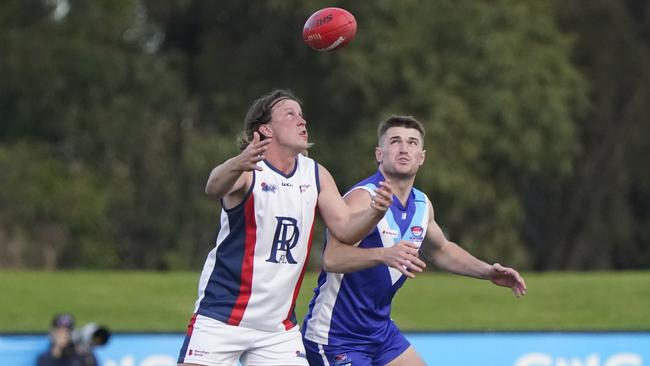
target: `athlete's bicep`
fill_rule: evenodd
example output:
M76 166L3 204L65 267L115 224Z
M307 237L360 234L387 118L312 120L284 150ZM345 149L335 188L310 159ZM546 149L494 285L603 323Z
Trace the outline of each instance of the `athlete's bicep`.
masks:
M422 250L426 251L427 253L435 251L442 248L446 244L447 240L442 230L436 221L435 221L433 209L431 205L429 205L429 219L427 225L427 231L423 242L423 246Z
M341 232L346 230L346 226L354 215L369 208L371 199L370 193L364 190L358 189L351 192L343 199L330 173L324 168L319 166L320 170L321 184L321 191L319 195L318 202L319 212L328 228L333 235L340 238L346 236Z
M330 230L337 228L340 223L346 219L349 214L347 206L343 200L331 174L326 169L319 165L320 192L318 198L318 208L321 216Z

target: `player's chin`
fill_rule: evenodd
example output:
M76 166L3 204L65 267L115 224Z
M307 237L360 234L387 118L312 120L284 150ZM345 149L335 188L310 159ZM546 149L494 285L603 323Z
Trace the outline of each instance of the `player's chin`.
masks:
M402 177L410 177L414 176L417 172L417 167L413 167L413 166L409 164L410 165L397 165L395 168L396 174Z
M308 149L314 144L306 141L301 141L301 142L296 144L295 146L295 150L299 153L306 153Z
M305 149L310 147L314 144L312 143L310 143L307 137L304 137L300 139L300 143L299 144L301 148Z

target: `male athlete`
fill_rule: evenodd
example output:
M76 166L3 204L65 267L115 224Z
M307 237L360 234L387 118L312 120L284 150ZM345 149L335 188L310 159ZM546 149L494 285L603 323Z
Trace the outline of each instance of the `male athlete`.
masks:
M375 153L379 171L356 185L344 197L350 207L363 207L370 202L379 183L384 180L390 180L395 197L392 206L376 227L355 248L328 235L322 269L302 330L310 365L353 366L387 365L396 366L411 366L426 365L390 318L391 304L394 295L408 277L414 277L414 272L421 272L426 264L418 258L418 252L427 260L442 269L453 273L489 280L500 286L510 287L518 297L526 292L525 282L515 270L496 264L490 265L474 257L457 245L447 240L434 218L434 212L428 197L413 186L417 171L426 158L423 148L424 129L420 122L409 116L393 116L380 124L378 131L378 146Z
M308 365L294 311L295 303L308 260L316 211L320 214L332 234L347 242L355 242L363 238L381 219L392 202L392 191L389 184L379 183L373 191L374 199L364 206L357 204L353 212L344 202L329 171L303 154L309 146L306 124L299 101L289 90L275 90L255 101L248 111L240 141L242 152L213 169L207 182L206 193L222 201L221 224L214 249L209 253L200 278L198 298L179 357L179 365L236 365L238 360L244 365Z

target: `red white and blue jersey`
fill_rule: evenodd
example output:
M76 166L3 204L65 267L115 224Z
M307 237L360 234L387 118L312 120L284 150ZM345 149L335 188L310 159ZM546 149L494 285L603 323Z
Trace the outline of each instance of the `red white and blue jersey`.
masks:
M216 240L216 246L208 255L200 278L198 298L194 312L232 325L270 331L292 329L297 323L294 311L296 299L302 282L311 247L312 235L319 192L318 165L313 159L298 155L293 173L286 175L276 169L266 161L258 163L263 171L253 171L253 182L242 203L233 208L221 210L221 227Z
M337 345L366 344L383 341L390 330L390 316L392 299L407 277L395 269L382 264L370 268L345 274L328 273L322 270L302 328L304 338L313 342L325 345ZM412 188L405 206L395 196L390 208L371 233L364 238L358 245L363 248L391 247L401 240L409 241L419 246L425 237L429 216L430 201L424 193ZM364 189L374 195L374 190L384 178L380 171L360 182L351 189Z

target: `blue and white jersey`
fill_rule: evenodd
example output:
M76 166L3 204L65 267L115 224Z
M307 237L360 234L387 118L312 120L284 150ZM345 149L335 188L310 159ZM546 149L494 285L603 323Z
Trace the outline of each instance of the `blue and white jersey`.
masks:
M316 343L327 345L343 345L353 343L367 343L382 340L390 322L391 302L396 292L403 284L407 277L397 270L382 264L363 270L345 274L338 274L321 271L302 329L305 338ZM429 216L429 198L422 192L413 187L405 206L395 197L392 205L372 232L357 245L364 248L390 247L402 240L410 241L419 246L422 242L426 233ZM354 186L350 191L357 189L364 189L375 195L374 190L384 178L380 171Z
M311 247L312 235L319 192L318 165L313 159L298 155L293 173L286 175L277 170L268 161L260 161L263 171L253 171L253 181L249 191L241 204L235 207L221 210L221 227L216 240L216 246L208 255L200 277L198 296L195 306L195 313L215 319L231 325L263 330L275 331L293 328L297 323L294 310L297 297L305 271Z

